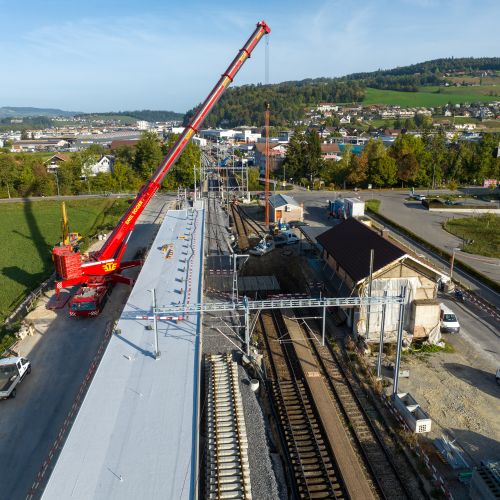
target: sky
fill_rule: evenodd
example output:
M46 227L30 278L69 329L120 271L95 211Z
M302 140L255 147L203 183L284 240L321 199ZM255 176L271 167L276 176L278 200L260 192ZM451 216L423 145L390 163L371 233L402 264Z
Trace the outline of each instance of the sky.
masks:
M74 111L96 112L144 109L169 110L183 113L203 100L255 28L257 21L266 20L272 31L269 38L269 83L309 78L342 76L349 73L394 68L441 57L500 56L500 2L496 0L301 0L276 1L248 0L244 2L220 0L173 1L169 0L87 0L80 2L69 0L26 0L19 2L0 0L0 106L21 106L48 107ZM263 39L235 79L234 85L266 83L265 42Z

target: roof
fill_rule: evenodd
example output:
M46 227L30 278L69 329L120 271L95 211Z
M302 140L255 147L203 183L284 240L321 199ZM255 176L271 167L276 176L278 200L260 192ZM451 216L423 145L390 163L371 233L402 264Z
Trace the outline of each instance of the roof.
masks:
M270 142L269 147L270 153L272 154L276 154L276 151L272 151L279 147L280 147L281 150L281 147L285 148L288 146L282 143ZM261 153L265 153L265 143L259 142L255 144L255 150Z
M170 210L166 215L107 347L56 464L43 495L44 499L85 499L130 500L139 498L188 500L196 497L197 479L198 394L200 355L200 314L191 314L179 323L165 319L158 320L158 346L162 356L154 360L154 332L147 328L151 321L142 318L151 314L151 289L155 289L158 305L200 302L204 211L200 209L188 210ZM161 247L170 242L174 248L172 258L166 259Z
M300 205L295 199L290 196L279 194L268 197L269 198L269 202L274 208L286 205L290 205L300 207Z
M0 365L7 365L16 363L22 359L21 357L11 357L7 358L4 358L0 359Z
M325 143L322 143L321 146L321 152L324 153L338 153L340 152L340 148L338 144L336 143L329 144Z
M68 155L63 153L59 153L55 154L45 161L44 164L51 162L53 160L58 159L61 161L67 161L70 159Z
M389 241L381 236L364 224L353 218L349 218L342 223L335 226L317 237L318 242L335 260L347 273L356 284L369 275L370 255L370 250L374 249L374 260L373 271L375 272L398 260L407 255L405 252Z
M113 140L110 145L110 149L113 150L123 146L134 147L136 146L139 141L140 140Z

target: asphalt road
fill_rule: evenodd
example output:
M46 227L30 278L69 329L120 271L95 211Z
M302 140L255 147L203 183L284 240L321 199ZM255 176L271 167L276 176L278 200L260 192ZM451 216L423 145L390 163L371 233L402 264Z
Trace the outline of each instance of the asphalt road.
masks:
M447 218L465 216L461 214L444 214L426 211L418 202L409 202L405 200L408 196L408 191L365 191L361 192L342 192L343 197L358 197L364 200L371 199L381 199L380 213L402 226L406 227L413 232L436 246L450 253L461 244L461 240L443 230L441 224ZM289 192L297 201L304 204L306 220L313 225L332 225L328 220L326 208L326 200L335 198L336 193L331 191L313 191L295 190ZM500 259L493 259L467 254L463 252L456 252L456 262L462 260L478 271L500 283ZM500 295L476 279L455 267L454 278L460 279L464 285L500 308ZM440 270L450 273L450 263L445 259L433 255L414 242L409 245L418 254L426 255ZM397 235L397 239L409 242L409 238Z
M438 299L449 307L456 315L459 321L461 329L459 334L443 334L443 338L450 341L456 349L465 354L471 362L480 359L483 370L494 373L500 365L500 330L487 320L488 318L484 315L473 313L467 308L465 303L458 302L441 294Z
M76 396L82 382L104 336L106 324L118 317L130 292L130 288L119 283L115 288L100 317L89 319L70 319L66 309L61 310L44 335L36 344L28 356L32 363L32 372L19 387L16 399L0 401L0 500L19 500L24 499L49 452ZM155 196L140 217L125 254L125 260L132 258L138 249L151 244L169 199L164 196ZM25 354L21 345L21 354Z

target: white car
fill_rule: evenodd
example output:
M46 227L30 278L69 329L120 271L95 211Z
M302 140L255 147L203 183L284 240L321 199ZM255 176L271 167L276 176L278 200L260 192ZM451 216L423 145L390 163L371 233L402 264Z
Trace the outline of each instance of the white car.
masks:
M426 196L424 195L418 194L413 197L418 201L422 201L426 199Z
M31 372L31 364L27 359L20 357L12 357L0 359L0 399L15 398L16 394L17 385L23 380L25 376Z

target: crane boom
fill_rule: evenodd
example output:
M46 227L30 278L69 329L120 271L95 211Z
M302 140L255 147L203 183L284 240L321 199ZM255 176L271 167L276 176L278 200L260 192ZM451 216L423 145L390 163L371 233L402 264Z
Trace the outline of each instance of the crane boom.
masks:
M265 22L261 21L257 25L255 30L246 43L221 77L197 112L187 125L148 182L143 187L136 198L122 218L100 251L93 256L95 260L102 261L111 259L120 260L126 245L127 236L133 229L138 218L152 197L160 187L161 183L169 169L177 160L210 111L217 102L225 90L233 80L235 76L262 37L271 31Z
M215 105L263 36L271 32L266 22L261 20L257 25L254 31L243 47L238 53L198 110L194 115L151 177L142 188L105 243L99 251L91 253L88 259L83 261L78 253L78 263L74 252L70 253L66 245L54 247L53 254L56 270L63 280L56 282L56 292L68 286L83 284L102 288L109 281L120 281L125 282L130 280L118 274L120 270L140 264L138 261L126 262L121 261L130 236L140 215L159 188L167 172L177 160L193 136L199 129L203 121Z

